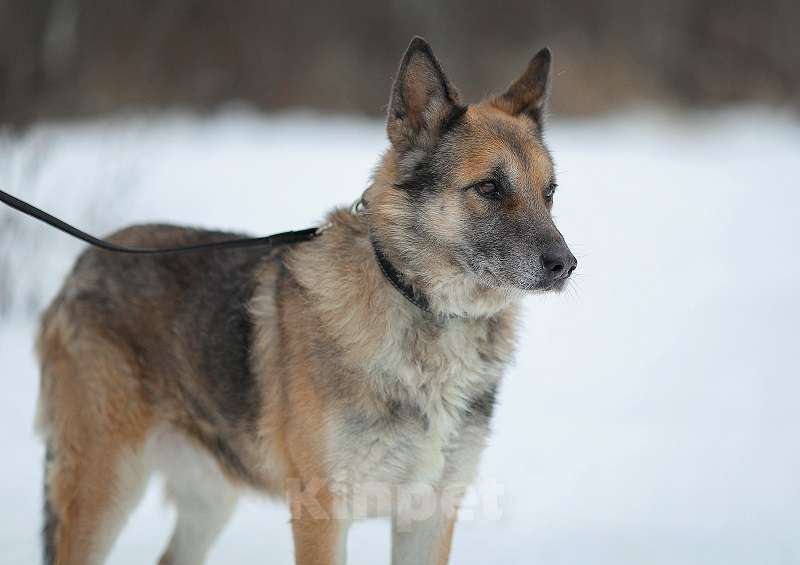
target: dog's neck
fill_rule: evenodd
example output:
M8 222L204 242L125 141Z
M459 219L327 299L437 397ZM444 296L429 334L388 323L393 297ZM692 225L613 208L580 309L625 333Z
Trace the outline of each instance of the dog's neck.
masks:
M368 212L354 213L346 209L336 209L327 217L328 225L321 236L310 242L298 245L287 257L287 264L299 282L323 308L336 308L339 304L348 309L355 308L374 311L364 316L385 316L389 319L427 320L435 324L445 323L449 320L487 319L513 307L518 296L501 290L487 289L452 269L442 269L435 255L429 252L431 273L423 273L425 250L417 263L407 260L391 245L380 239L386 258L401 275L403 282L425 297L428 309L423 309L413 304L389 282L381 269L370 238L375 236Z
M400 251L393 243L391 238L386 238L375 234L376 230L370 227L370 236L380 251L382 257L373 256L372 260L386 278L386 284L407 299L410 307L420 309L435 317L446 318L483 318L490 317L511 306L518 297L513 291L488 288L464 273L461 266L446 261L430 246L419 243L415 247L415 253L410 256ZM397 273L395 277L388 274L385 267L381 268L381 258ZM398 277L406 289L397 288L394 282ZM408 292L417 298L416 302L407 298Z
M412 304L421 310L431 312L428 300L426 295L409 284L406 283L404 275L396 269L386 256L381 246L374 237L370 237L376 259L381 270L388 282L394 287Z

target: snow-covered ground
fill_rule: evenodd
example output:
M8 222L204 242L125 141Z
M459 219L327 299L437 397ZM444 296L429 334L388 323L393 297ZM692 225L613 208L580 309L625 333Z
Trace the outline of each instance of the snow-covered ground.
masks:
M518 360L507 376L478 488L456 533L453 563L672 565L799 564L800 556L800 269L794 250L800 239L800 122L788 114L762 109L741 109L715 114L669 115L651 111L584 121L554 121L547 135L559 170L556 219L581 263L570 293L530 300ZM380 122L298 115L270 117L232 109L208 118L174 115L39 126L21 135L0 131L0 188L24 197L98 235L131 222L161 220L247 230L260 234L313 225L333 205L350 203L361 193L385 139ZM0 353L3 393L0 397L0 564L28 564L39 560L42 449L31 431L38 377L31 349L36 314L53 293L81 247L73 240L7 210L0 210ZM292 549L286 509L255 497L243 504L213 552L210 563L291 563ZM156 479L113 551L111 564L155 563L175 517L163 503ZM388 527L380 521L356 525L350 536L351 563L388 563Z

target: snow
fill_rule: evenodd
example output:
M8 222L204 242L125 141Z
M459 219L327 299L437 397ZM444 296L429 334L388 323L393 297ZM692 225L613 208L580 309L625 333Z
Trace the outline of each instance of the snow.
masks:
M558 168L557 221L580 262L572 290L564 295L528 299L519 355L503 386L492 439L475 489L457 529L452 562L621 565L800 564L800 450L798 444L800 265L792 259L800 234L800 188L795 176L800 160L800 123L788 113L760 108L740 108L722 112L673 115L650 110L587 120L554 120L547 135ZM98 235L134 221L170 221L267 233L313 225L334 205L351 203L361 192L386 140L379 121L298 114L267 116L236 107L210 117L174 114L40 125L22 134L0 131L0 186ZM53 294L82 245L9 210L0 210L0 350L6 390L0 397L0 434L5 452L0 474L0 564L27 564L39 561L42 448L32 432L38 376L31 348L37 313ZM291 539L286 508L255 496L243 503L212 553L210 563L291 563ZM156 563L175 519L155 479L112 553L111 564ZM386 523L375 521L356 524L350 535L350 563L388 563L389 533Z

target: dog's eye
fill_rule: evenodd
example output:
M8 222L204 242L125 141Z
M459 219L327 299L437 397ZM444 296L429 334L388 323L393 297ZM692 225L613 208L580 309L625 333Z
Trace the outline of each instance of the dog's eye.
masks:
M544 195L545 199L550 200L553 198L556 189L558 185L554 182L552 182L545 190Z
M476 185L475 189L478 194L486 198L490 198L497 199L500 197L500 192L495 182L489 181L485 181Z

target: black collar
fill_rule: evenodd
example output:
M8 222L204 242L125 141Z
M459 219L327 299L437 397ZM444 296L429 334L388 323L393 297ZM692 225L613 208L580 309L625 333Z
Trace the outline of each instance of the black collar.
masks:
M370 238L373 249L379 266L386 279L396 289L410 302L425 312L430 312L430 307L427 298L422 294L416 291L409 285L404 282L402 276L389 261L386 257L376 241L372 238Z

